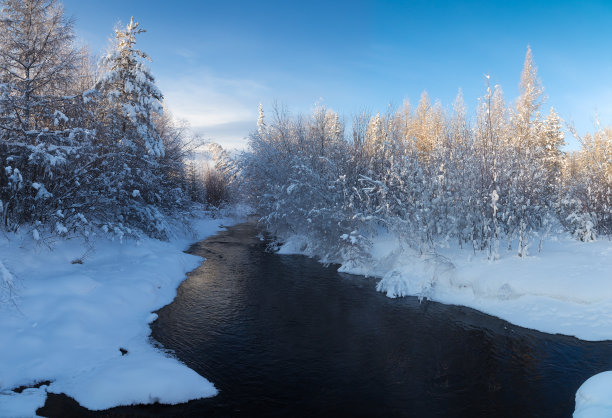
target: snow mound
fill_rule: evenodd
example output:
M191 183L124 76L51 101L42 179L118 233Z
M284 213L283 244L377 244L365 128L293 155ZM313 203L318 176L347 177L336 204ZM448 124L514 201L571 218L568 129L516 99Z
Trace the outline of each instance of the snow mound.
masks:
M277 252L278 254L291 255L299 254L308 256L313 257L317 255L316 253L312 251L312 247L309 240L306 236L300 235L293 235L284 242Z
M576 405L574 413L574 418L607 418L612 417L612 371L602 373L598 374L588 379L578 390L576 394Z
M39 388L31 388L25 389L22 393L18 393L11 391L4 392L0 391L0 416L7 417L32 417L36 416L36 410L44 405L47 394L46 390L47 386L42 386Z
M151 347L140 346L138 352L130 352L123 356L118 352L117 356L97 365L93 368L74 375L69 378L51 384L48 391L54 393L64 393L78 400L81 405L91 410L102 410L121 405L147 404L151 403L176 404L189 400L214 396L218 393L213 384L173 358L167 357Z

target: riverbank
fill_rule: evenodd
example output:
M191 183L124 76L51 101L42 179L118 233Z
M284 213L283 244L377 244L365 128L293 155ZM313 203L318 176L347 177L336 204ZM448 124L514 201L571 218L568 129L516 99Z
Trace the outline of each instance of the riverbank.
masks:
M572 416L575 390L589 377L612 366L612 342L587 342L568 337L541 333L516 326L472 309L427 301L422 303L415 297L390 299L375 290L376 279L337 273L337 266L326 266L308 257L278 255L266 251L266 243L257 238L255 225L239 224L191 247L189 252L209 258L181 284L173 302L158 311L159 318L151 325L152 336L193 370L211 379L219 391L217 396L170 407L125 407L103 411L104 416L157 416L194 417L243 415L272 417L355 416L409 417L414 416L505 416L511 411L515 416L531 416L543 411L548 416ZM40 413L49 416L83 416L87 411L70 408L71 402L52 396Z
M381 278L376 288L390 297L416 296L447 304L465 306L508 321L519 326L552 334L562 334L589 341L612 340L612 241L606 237L594 242L579 242L568 236L559 236L544 242L543 251L520 259L514 251L500 251L500 259L493 261L488 259L487 254L450 246L435 254L419 254L413 250L404 248L392 235L375 238L369 254L372 259L365 263L340 261L340 271ZM592 377L577 391L575 417L608 417L612 409L612 373L607 372ZM297 236L288 240L280 249L280 253L289 254L296 253L314 256L309 250L308 240Z
M183 252L191 243L212 235L233 220L226 219L199 219L192 222L193 234L180 233L168 243L146 238L121 243L103 238L95 239L90 246L79 239L56 241L51 249L36 244L28 234L0 236L0 356L0 416L34 416L36 409L44 404L47 392L67 394L88 409L99 410L121 405L159 403L174 404L216 395L217 391L212 384L163 350L150 344L150 324L157 316L151 313L174 300L178 285L186 278L186 273L196 268L204 259Z
M435 254L420 254L404 246L392 235L376 237L369 252L370 259L363 262L335 260L341 264L340 271L380 278L376 288L390 297L417 296L448 304L466 306L508 321L516 325L552 334L562 334L589 341L612 340L612 240L605 237L595 242L579 242L567 236L559 236L544 242L542 253L532 249L532 255L519 259L515 250L499 251L499 260L490 261L485 253L451 246L440 250ZM309 250L308 241L301 237L292 237L281 247L280 253L289 254L296 253L314 256Z

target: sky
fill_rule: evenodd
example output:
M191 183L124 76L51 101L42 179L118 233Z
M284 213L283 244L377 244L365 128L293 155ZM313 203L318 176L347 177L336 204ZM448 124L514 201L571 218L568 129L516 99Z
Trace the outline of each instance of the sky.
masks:
M357 112L386 112L390 106L399 107L407 100L416 105L423 91L450 108L460 88L467 106L473 113L486 90L485 75L490 75L492 84L500 84L508 101L515 101L526 49L530 45L547 98L544 108L545 114L552 105L565 121L573 123L580 133L592 131L596 113L602 125L612 125L612 0L590 1L494 1L318 1L251 1L63 0L65 14L74 17L77 38L96 55L103 55L117 22L127 23L132 15L147 32L139 37L138 47L152 57L150 67L173 115L188 121L194 130L228 148L245 148L247 135L255 128L259 102L269 112L276 103L294 113L308 113L319 103L338 112L348 121ZM569 139L570 148L576 146L576 141Z

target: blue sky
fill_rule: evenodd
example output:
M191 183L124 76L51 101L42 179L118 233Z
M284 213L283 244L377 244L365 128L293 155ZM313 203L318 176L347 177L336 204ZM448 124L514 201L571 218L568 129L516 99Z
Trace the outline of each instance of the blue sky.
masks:
M109 0L103 1L64 0L65 12L74 17L77 36L97 54L103 53L117 21L128 22L132 15L148 31L139 38L139 47L153 58L151 68L171 110L176 116L187 119L196 130L226 146L244 146L244 139L255 126L258 102L268 109L277 101L293 112L309 112L318 101L348 117L362 110L385 111L390 104L400 107L406 98L416 105L423 90L450 107L460 87L469 109L474 110L485 91L484 75L489 74L493 83L501 85L508 100L514 100L518 93L518 84L527 44L531 46L548 99L544 110L553 105L564 120L573 121L581 133L592 129L595 111L603 124L612 124L612 0L592 1L345 1L310 1L302 2Z

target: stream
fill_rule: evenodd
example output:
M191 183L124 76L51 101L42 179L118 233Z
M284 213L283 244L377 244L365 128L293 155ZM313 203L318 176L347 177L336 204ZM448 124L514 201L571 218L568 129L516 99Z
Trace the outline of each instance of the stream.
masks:
M589 376L612 368L612 342L586 342L571 337L546 334L522 328L471 309L418 300L414 297L391 299L375 291L375 279L337 273L337 266L325 266L308 257L267 253L254 225L241 223L190 247L189 252L208 259L179 287L176 299L158 312L159 318L151 325L153 338L191 368L214 383L220 393L215 397L175 406L157 405L113 408L90 416L283 416L479 417L568 417L573 413L575 391ZM61 405L65 414L82 412L73 400L62 395L50 395L45 407L51 416L54 405Z

